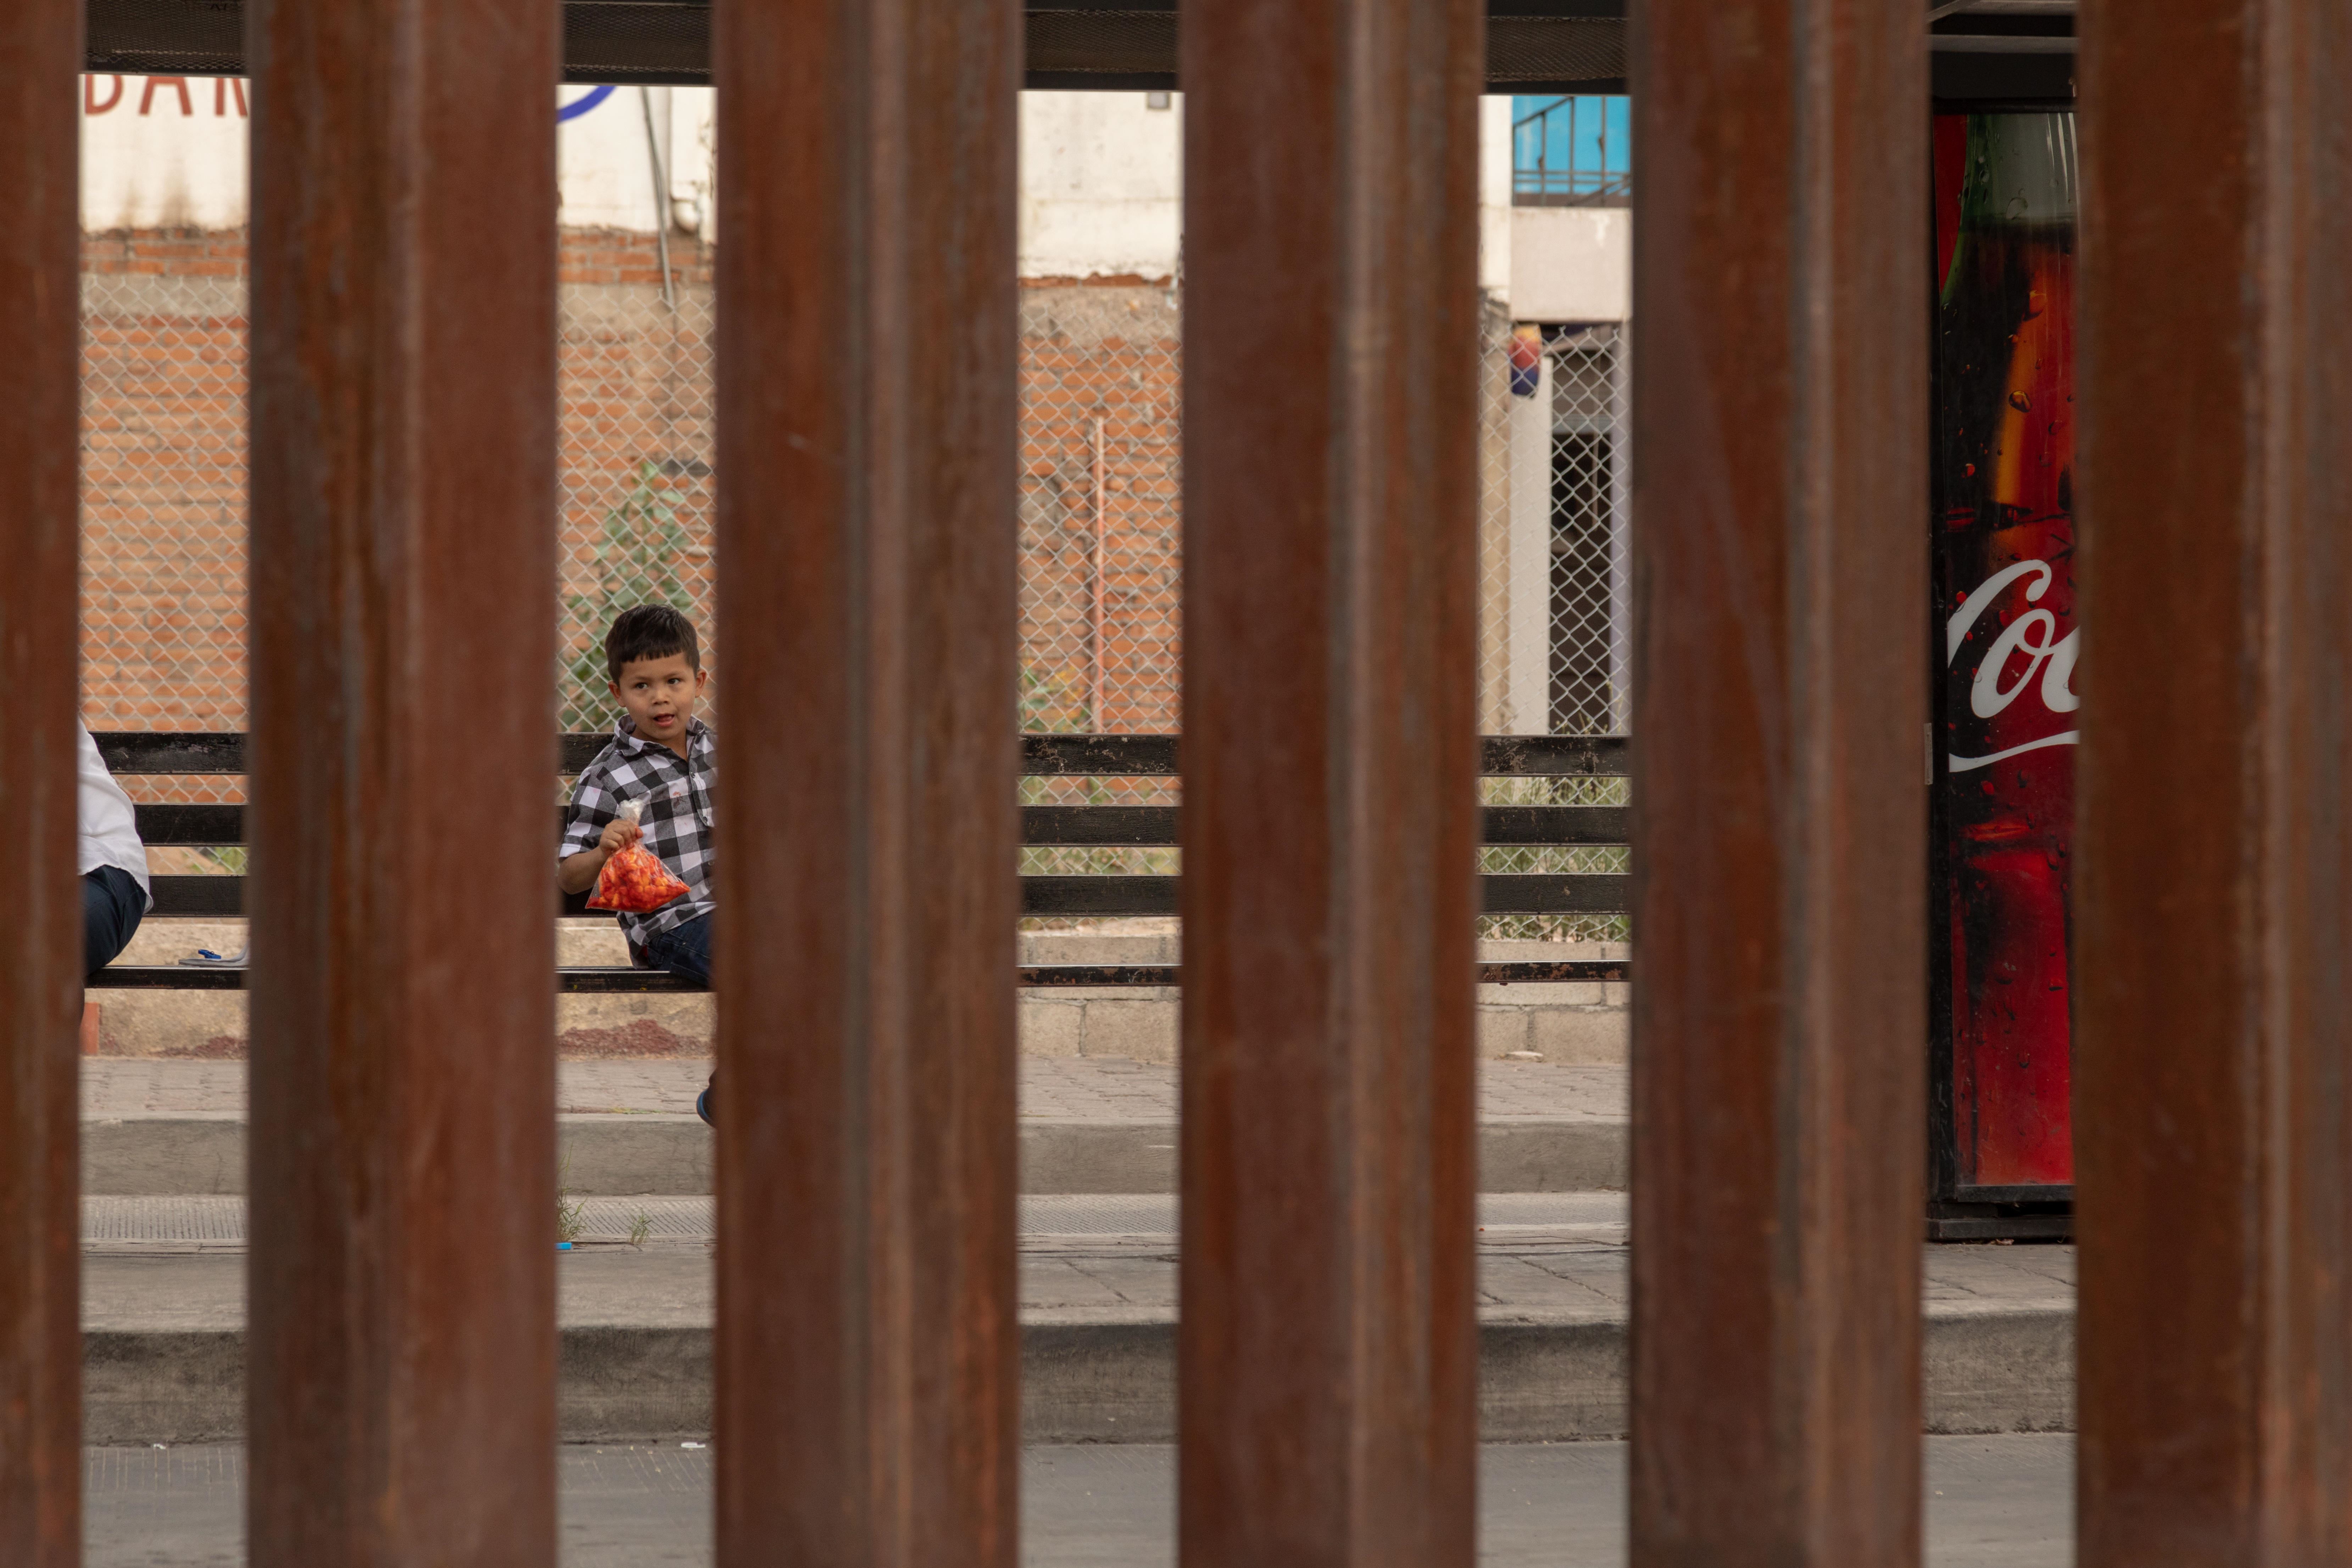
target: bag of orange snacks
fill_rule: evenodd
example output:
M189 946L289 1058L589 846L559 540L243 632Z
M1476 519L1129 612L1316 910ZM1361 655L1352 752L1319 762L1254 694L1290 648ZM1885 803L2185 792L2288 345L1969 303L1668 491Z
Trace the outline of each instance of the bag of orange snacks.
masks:
M604 866L586 907L592 910L645 913L657 909L689 890L641 840L614 854ZM618 815L634 824L641 820L643 801L633 800L624 803Z

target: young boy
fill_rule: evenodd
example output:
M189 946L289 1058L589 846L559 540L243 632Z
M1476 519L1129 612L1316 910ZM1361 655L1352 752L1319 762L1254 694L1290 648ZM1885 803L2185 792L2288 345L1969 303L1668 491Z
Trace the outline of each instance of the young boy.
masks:
M578 777L559 849L559 883L565 893L593 889L607 859L641 838L688 890L650 913L619 913L634 962L708 984L710 978L713 735L694 712L708 688L694 626L682 614L664 605L645 605L623 612L613 623L604 644L611 691L624 710L612 740ZM641 828L618 815L623 803L642 801ZM697 1106L709 1120L709 1089Z

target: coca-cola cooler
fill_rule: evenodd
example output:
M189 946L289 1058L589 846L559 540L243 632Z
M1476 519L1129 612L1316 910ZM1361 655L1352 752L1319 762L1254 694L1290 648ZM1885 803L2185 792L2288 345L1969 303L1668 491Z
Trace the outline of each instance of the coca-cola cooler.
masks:
M1934 136L1936 300L1932 475L1934 723L1932 737L1930 1237L1950 1239L2061 1237L2072 1230L2070 858L2077 734L2073 514L2074 258L2077 205L2074 115L2068 111L1938 113Z

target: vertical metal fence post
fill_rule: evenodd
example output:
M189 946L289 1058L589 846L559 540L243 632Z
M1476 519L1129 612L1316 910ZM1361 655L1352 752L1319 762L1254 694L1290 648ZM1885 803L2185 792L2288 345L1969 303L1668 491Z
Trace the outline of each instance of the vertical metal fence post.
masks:
M719 1234L716 1391L719 1563L736 1568L778 1562L1011 1568L1016 1558L1019 1412L1015 1307L1016 536L1015 116L1021 58L1018 11L1009 0L811 0L719 7L716 43L720 131L717 381L719 596L728 664L719 678L728 760L718 799L728 903L718 919Z
M1467 1564L1473 1558L1476 1365L1473 1274L1477 284L1475 184L1484 15L1475 0L1203 0L1185 13L1184 808L1180 1552L1187 1564Z
M552 610L556 489L554 131L546 91L557 74L557 8L525 0L259 0L247 10L254 86L251 336L251 970L250 1552L254 1563L552 1565L554 1556Z
M76 880L79 341L78 77L83 28L77 0L26 0L0 13L0 174L12 195L10 221L0 226L0 335L12 384L0 414L0 536L7 564L0 575L0 652L12 690L11 763L0 773L0 814L22 856L12 936L0 958L0 1563L55 1568L79 1562L81 1456L77 1014L82 959L79 891Z
M2337 0L2102 0L2083 12L2084 316L2081 338L2082 723L2075 1118L2081 1258L2079 1524L2082 1563L2305 1564L2352 1557L2352 22Z
M1920 1552L1919 1258L1924 1131L1927 590L1927 86L1920 14L1880 0L1655 0L1633 12L1635 287L1643 342L1633 394L1637 656L1634 692L1633 1289L1631 1528L1635 1563L1906 1564Z

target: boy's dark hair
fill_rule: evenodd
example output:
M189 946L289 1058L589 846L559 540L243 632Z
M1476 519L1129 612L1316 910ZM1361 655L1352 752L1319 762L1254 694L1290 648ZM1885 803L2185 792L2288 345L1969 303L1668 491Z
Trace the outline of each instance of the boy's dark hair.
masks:
M609 678L615 685L625 666L634 661L660 658L683 654L693 670L700 672L698 640L693 625L684 615L664 604L646 604L625 610L614 618L604 642Z

